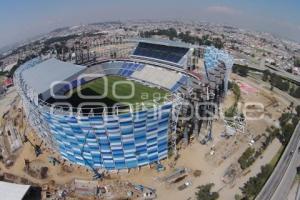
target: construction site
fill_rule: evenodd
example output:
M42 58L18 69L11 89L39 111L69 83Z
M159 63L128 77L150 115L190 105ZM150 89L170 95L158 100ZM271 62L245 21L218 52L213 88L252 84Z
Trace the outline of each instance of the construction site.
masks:
M154 198L158 196L162 199L187 199L193 196L195 187L208 182L214 182L215 186L221 193L223 188L228 188L224 195L230 197L232 191L237 191L240 184L253 174L257 173L257 169L244 171L238 166L237 159L249 145L259 149L263 143L265 130L268 126L275 125L275 121L290 103L284 99L277 97L269 91L239 80L237 76L233 75L232 80L238 83L241 89L240 108L244 108L245 102L258 102L264 105L263 110L251 105L248 111L251 116L259 116L263 114L263 120L235 121L227 121L223 119L216 119L212 125L212 139L203 145L200 138L191 137L188 147L184 141L177 144L177 154L170 157L159 164L155 164L148 167L126 171L119 171L107 173L101 180L94 180L92 171L84 167L73 164L63 159L54 151L45 145L28 123L19 99L12 87L9 95L13 97L5 99L11 101L9 107L1 107L2 116L1 121L1 161L0 165L1 179L8 182L33 185L41 188L42 199L55 199L59 198L78 199L126 199ZM230 90L222 105L224 111L234 103L234 95ZM280 149L280 144L276 139L264 153L272 154ZM263 153L258 166L269 161Z
M282 146L276 138L270 144L265 145L268 135L267 128L279 126L277 120L290 104L286 99L273 93L267 88L262 87L259 83L230 73L232 62L230 56L211 47L203 48L170 43L169 47L178 54L167 56L163 59L174 59L179 56L177 51L183 52L178 62L168 65L162 62L158 64L156 60L148 60L154 55L162 55L151 52L157 48L162 51L165 47L156 43L143 41L135 45L128 45L136 48L129 60L115 60L102 62L88 67L88 72L118 75L132 79L137 78L147 81L148 86L154 81L156 87L164 87L173 93L171 102L165 102L164 119L150 121L148 116L144 117L144 127L154 125L160 127L153 140L153 132L145 129L139 124L140 132L127 131L134 145L125 145L128 139L123 137L108 138L116 132L109 132L115 125L116 121L105 121L95 113L91 116L81 115L67 116L64 109L58 109L53 113L45 112L46 104L40 105L40 96L48 96L47 90L37 94L23 82L31 82L30 78L24 81L21 75L23 71L17 71L15 78L16 87L10 87L6 93L0 100L1 125L0 136L0 181L29 185L39 188L41 199L150 199L194 199L198 186L214 182L214 190L219 192L225 199L234 199L234 195L240 192L239 187L259 172L261 166L269 162ZM248 168L242 169L238 160L248 147L259 153L258 159ZM137 123L127 114L125 118L121 113L117 119L117 131L119 135L123 134L122 128L129 126L136 127ZM48 61L59 69L68 64L53 59ZM34 65L44 63L33 59L30 67L25 65L24 69L34 69ZM122 50L123 45L121 49L107 48L103 54L109 55L113 52ZM178 79L161 81L156 77L171 76ZM130 57L127 47L117 56ZM145 54L150 52L146 60L141 61L141 52ZM143 133L143 141L134 135ZM131 110L129 115L134 115L136 111ZM191 67L191 60L197 60ZM74 125L80 128L74 132ZM156 113L149 109L147 113ZM106 143L107 149L102 148ZM87 151L82 147L88 146ZM72 65L73 69L79 66ZM152 76L148 76L150 70Z

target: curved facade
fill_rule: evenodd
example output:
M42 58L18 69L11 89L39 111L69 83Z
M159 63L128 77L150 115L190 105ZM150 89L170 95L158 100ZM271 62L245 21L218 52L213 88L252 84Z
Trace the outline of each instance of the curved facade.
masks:
M17 69L14 76L14 81L22 100L24 108L29 122L39 135L51 148L55 149L60 153L62 157L73 163L88 166L94 169L101 168L109 170L116 170L134 168L157 162L167 157L170 143L171 133L176 126L171 119L171 113L175 110L176 103L169 100L153 108L144 108L138 111L114 115L112 114L102 114L85 115L78 113L68 112L62 109L51 109L51 105L40 102L34 89L28 86L22 74L26 70L33 67L39 63L44 62L38 58L27 62ZM112 61L88 68L85 72L87 74L91 73L106 75L117 75L136 80L141 82L147 85L161 87L174 93L178 93L189 84L198 84L198 80L190 74L190 76L184 72L171 69L162 68L156 72L153 71L156 67L136 62L128 61ZM229 72L231 67L230 58L223 53L211 48L207 48L204 56L207 79L204 81L215 82L217 85L224 81L226 89ZM80 81L70 80L74 87L87 82L92 80L86 78ZM165 80L157 80L152 77L160 77L163 73ZM66 92L66 88L62 88L62 93ZM225 67L220 65L221 62L225 64ZM205 87L202 91L207 91Z
M34 59L21 66L16 72L14 77L16 86L21 97L26 114L31 125L34 128L41 138L60 153L62 157L75 164L90 166L92 168L103 168L109 170L116 170L134 168L150 164L158 161L167 157L168 151L168 141L169 123L172 105L169 101L159 106L130 113L115 115L104 115L86 116L57 109L51 109L50 105L39 104L37 106L30 96L31 92L28 93L28 86L22 76L23 71L35 66L42 61L38 59Z
M152 109L131 113L115 115L101 116L70 116L55 114L51 114L48 112L41 113L50 127L51 132L57 143L58 150L64 158L74 163L82 165L88 165L97 168L104 168L108 170L134 168L152 163L167 157L168 147L168 134L169 120L171 108L171 104L166 104L156 109Z

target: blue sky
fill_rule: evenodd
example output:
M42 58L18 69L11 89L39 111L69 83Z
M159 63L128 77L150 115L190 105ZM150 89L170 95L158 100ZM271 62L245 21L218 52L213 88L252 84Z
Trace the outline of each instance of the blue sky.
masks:
M300 42L300 0L104 0L18 0L0 0L0 47L43 33L59 27L111 20L146 19L166 19L197 20L226 24L261 31L266 31L286 38L290 38Z

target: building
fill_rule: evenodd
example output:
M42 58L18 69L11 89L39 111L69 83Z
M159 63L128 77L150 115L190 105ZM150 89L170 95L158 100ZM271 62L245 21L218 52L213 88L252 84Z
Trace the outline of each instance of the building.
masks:
M199 105L200 102L218 102L226 94L228 77L232 66L232 59L228 54L211 47L200 47L166 41L140 40L137 44L130 57L125 59L112 59L95 63L86 67L62 62L55 59L44 60L37 58L30 61L21 66L15 73L14 80L23 101L24 107L30 123L44 140L64 158L75 164L84 165L94 169L118 170L136 168L158 162L163 159L167 158L169 152L173 150L176 154L178 138L184 138L187 143L192 134L199 134L202 126L209 130L211 126L211 121L204 121L194 116L191 120L179 122L179 116L188 115L185 102L194 105L194 109L200 112L200 115L205 115L205 110L214 108ZM133 105L126 106L108 107L94 105L87 108L72 106L68 108L68 103L57 105L55 99L53 102L53 95L63 95L74 89L101 78L111 76L117 76L127 80L132 80L146 87L161 89L171 94L160 102L152 100L150 108L145 102L138 102ZM191 70L192 66L191 61L195 51L204 52L200 55L204 60L205 69L202 74Z

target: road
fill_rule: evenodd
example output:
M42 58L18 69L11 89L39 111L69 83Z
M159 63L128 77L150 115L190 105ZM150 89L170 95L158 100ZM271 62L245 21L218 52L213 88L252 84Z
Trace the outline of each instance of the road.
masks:
M284 77L288 79L294 80L296 82L300 83L300 76L299 76L292 74L280 69L278 69L278 71L272 69L267 67L256 66L252 65L251 67L250 65L246 67L251 68L257 70L264 70L268 69L271 73L274 73L280 76Z
M286 200L290 189L292 187L296 173L296 168L300 163L300 154L298 153L298 149L300 146L300 124L299 122L282 156L270 177L256 198L256 200ZM295 152L292 155L291 152Z
M247 67L256 70L263 71L267 69L271 72L284 77L295 81L296 82L300 83L300 76L289 73L284 70L279 68L280 67L273 67L277 70L275 70L271 68L266 66L265 61L265 59L261 59L260 63L251 62L253 63L247 63ZM248 57L250 56L246 56L244 55L239 54L235 56L238 58L242 58L246 60L250 60L252 59ZM245 63L242 63L236 60L234 61L238 64L245 65Z

